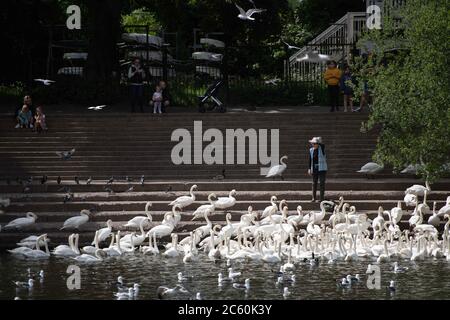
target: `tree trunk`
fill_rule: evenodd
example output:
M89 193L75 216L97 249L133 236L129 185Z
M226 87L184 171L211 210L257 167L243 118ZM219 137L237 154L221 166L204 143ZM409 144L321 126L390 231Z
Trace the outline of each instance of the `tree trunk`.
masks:
M119 36L121 16L122 0L84 0L88 11L88 59L86 65L85 76L88 81L108 85L112 84L115 77L114 74L118 74L119 70L118 65L118 57L116 44Z

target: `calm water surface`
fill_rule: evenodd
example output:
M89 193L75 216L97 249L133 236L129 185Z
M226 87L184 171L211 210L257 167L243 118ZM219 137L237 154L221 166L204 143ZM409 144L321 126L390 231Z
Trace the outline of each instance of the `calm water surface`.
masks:
M233 262L233 268L243 274L236 282L243 283L245 278L251 278L251 289L247 292L233 288L230 284L226 284L220 289L217 285L217 274L221 272L227 275L227 267L225 261L215 263L203 256L196 262L184 264L181 259L169 259L158 256L146 256L139 254L108 258L101 262L91 263L80 263L72 259L52 257L48 260L26 260L3 253L0 256L0 299L13 299L17 296L21 299L117 299L114 295L117 290L115 282L120 274L124 279L125 285L130 286L134 283L140 283L140 291L136 299L156 299L156 288L162 284L173 288L177 283L177 272L181 272L185 275L192 278L182 284L191 294L174 296L170 299L189 299L194 297L196 292L201 292L203 299L283 299L282 291L284 286L288 286L291 293L290 299L450 299L450 263L445 260L429 260L420 262L400 261L400 265L410 268L406 273L393 274L392 262L380 264L381 272L381 290L369 290L366 286L366 270L369 263L375 263L370 259L350 263L341 261L331 265L324 263L317 266L311 266L307 263L297 263L295 272L296 284L276 286L276 276L272 270L278 270L280 265L253 261ZM81 269L81 290L68 290L66 284L67 277L66 270L69 265L78 265ZM28 267L34 275L42 269L46 273L43 282L37 280L32 290L16 289L12 281L28 281ZM362 282L354 285L349 290L336 287L336 280L348 274L357 274L362 275ZM385 289L391 279L397 282L397 291L392 295Z

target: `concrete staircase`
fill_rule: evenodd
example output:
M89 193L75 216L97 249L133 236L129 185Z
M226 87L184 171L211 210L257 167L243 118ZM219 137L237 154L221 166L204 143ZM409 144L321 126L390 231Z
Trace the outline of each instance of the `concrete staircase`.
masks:
M326 145L329 167L326 198L337 200L341 195L360 212L368 213L372 218L380 205L389 210L403 197L403 191L410 185L423 182L411 176L395 175L388 168L374 179L368 179L355 172L369 160L376 144L376 132L360 133L360 126L367 116L363 114L337 114L312 112L202 114L190 113L155 116L148 114L99 113L54 115L48 119L50 132L37 134L29 130L15 129L10 115L0 115L0 198L11 198L11 203L0 215L1 226L31 210L39 216L36 224L21 231L0 231L0 248L12 247L20 239L30 234L48 233L53 245L66 242L70 231L59 231L63 221L78 214L81 209L91 209L95 211L89 222L80 228L80 241L84 243L92 241L94 230L104 226L107 219L113 219L115 231L134 215L143 214L146 201L153 201L151 212L156 223L161 220L164 213L170 210L168 203L178 196L187 194L192 183L198 184L197 201L187 209L176 231L183 236L203 222L190 222L192 211L207 200L207 195L213 191L219 196L227 195L232 188L237 190L237 203L231 210L233 220L237 220L250 204L258 212L267 206L271 195L276 195L279 200L286 199L293 214L300 203L305 211L319 209L318 203L309 203L311 183L307 175L308 141L312 136L321 135ZM215 127L225 134L225 129L280 129L280 155L289 155L288 166L284 181L267 179L260 175L260 165L174 165L171 160L171 148L178 143L170 141L173 130L184 127L193 133L194 121L202 120L203 131ZM430 208L435 200L441 208L450 189L450 180L443 180L433 185L428 200ZM55 151L62 151L77 148L71 160L63 161L56 156ZM22 185L16 182L17 177L24 180L31 176L35 177L29 192L24 193ZM210 219L215 223L225 224L225 212L217 211ZM71 201L63 203L64 194L62 186L68 186L75 195ZM115 194L105 192L104 187L109 176L114 176L116 181L111 187ZM225 180L213 180L214 176L219 175L225 169ZM39 181L44 173L50 180L42 186ZM139 178L143 173L146 178L145 186L140 185ZM90 186L85 181L90 175L94 180ZM123 192L131 185L135 186L133 192ZM61 186L55 183L58 176L62 178ZM125 175L134 179L129 183L124 180ZM80 177L80 184L75 183L74 176ZM404 222L410 217L405 215Z

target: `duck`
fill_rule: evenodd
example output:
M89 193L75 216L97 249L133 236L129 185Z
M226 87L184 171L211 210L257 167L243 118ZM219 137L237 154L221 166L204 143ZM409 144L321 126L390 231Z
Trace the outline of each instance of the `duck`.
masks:
M400 267L398 264L398 262L394 262L394 273L401 273L406 271L409 269L406 267Z
M236 190L234 189L232 190L231 190L228 197L218 197L217 202L216 200L215 205L216 209L226 209L230 208L235 205L236 201L236 198L234 197L236 194Z
M149 209L152 205L152 202L148 201L145 206L145 212L146 216L136 216L129 220L124 226L125 227L135 228L139 228L141 221L144 220L145 222L144 226L147 227L151 224L152 220L152 216L149 210Z
M13 229L21 229L28 226L32 225L36 222L37 218L36 214L32 212L26 212L26 217L14 219L4 226L3 227L4 230Z
M246 278L243 284L237 283L233 283L232 287L236 289L240 289L249 290L250 288L250 279Z
M285 161L289 158L287 157L289 156L285 155L280 158L280 164L278 165L276 165L270 168L266 176L267 178L271 177L275 177L279 176L280 178L284 180L283 175L284 171L287 169L287 165Z
M176 205L182 208L186 207L190 205L194 202L196 198L194 192L197 188L197 185L195 184L193 185L192 185L189 192L190 194L190 196L181 196L169 203L169 206L174 206Z
M91 213L89 210L85 209L81 210L81 211L79 216L72 217L67 219L63 224L63 225L60 229L60 230L69 229L79 229L80 226L88 222L89 221L89 217Z

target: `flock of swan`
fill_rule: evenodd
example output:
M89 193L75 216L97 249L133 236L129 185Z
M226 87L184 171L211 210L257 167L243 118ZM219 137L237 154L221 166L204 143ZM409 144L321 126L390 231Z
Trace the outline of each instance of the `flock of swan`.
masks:
M218 197L212 192L208 197L208 203L200 206L191 213L183 213L183 209L195 203L197 186L193 184L188 195L178 197L169 204L173 208L166 212L160 223L154 223L150 210L152 203L148 202L145 207L145 214L130 219L123 227L134 230L126 234L118 230L114 233L112 220L107 220L105 228L97 229L92 244L79 248L79 234L73 233L68 238L68 243L59 245L50 252L48 234L28 236L17 243L17 248L8 251L12 254L31 259L48 259L51 255L66 257L81 262L101 262L109 257L133 254L155 255L167 259L178 258L187 264L197 261L201 251L212 260L226 260L229 268L226 272L218 274L218 285L223 286L228 282L236 289L249 291L252 279L247 278L241 283L236 282L242 274L232 269L232 262L238 260L260 261L281 266L276 276L278 284L293 284L296 280L292 273L301 261L315 265L322 263L332 264L338 261L353 261L366 258L373 263L395 262L394 272L406 271L397 262L403 260L450 259L450 196L447 197L446 204L437 210L435 202L432 208L427 204L427 195L432 192L427 182L425 185L414 185L406 189L404 201L406 206L415 206L408 221L409 227L401 228L404 222L400 222L406 213L400 200L397 206L385 211L380 205L376 218L371 219L364 213L358 213L356 207L346 203L341 196L339 202L325 201L320 202L320 211L305 212L299 204L294 215L290 213L287 200L278 201L276 196L271 196L270 203L262 212L257 212L249 205L247 213L241 215L239 221L231 222L232 215L227 211L235 205L237 192L232 189L226 197ZM189 236L179 240L175 230L183 214L192 215L192 220L204 219L205 223L190 232ZM89 221L90 210L82 210L79 216L71 217L64 222L61 229L74 230ZM25 217L16 219L3 226L3 230L24 228L35 223L37 216L29 211ZM213 224L209 217L219 210L225 210L226 225ZM158 296L162 297L178 292L183 292L183 285L172 288L161 286L158 290ZM359 280L359 276L348 276L338 281L338 286L345 288ZM119 293L120 297L132 295L139 288L135 286ZM171 237L171 242L158 246L158 240ZM283 290L283 297L289 296L289 290L287 286ZM185 280L181 272L178 276L179 283ZM442 234L437 231L446 220ZM395 283L390 283L389 290L395 290ZM430 215L425 223L424 214ZM326 219L327 210L332 214Z

